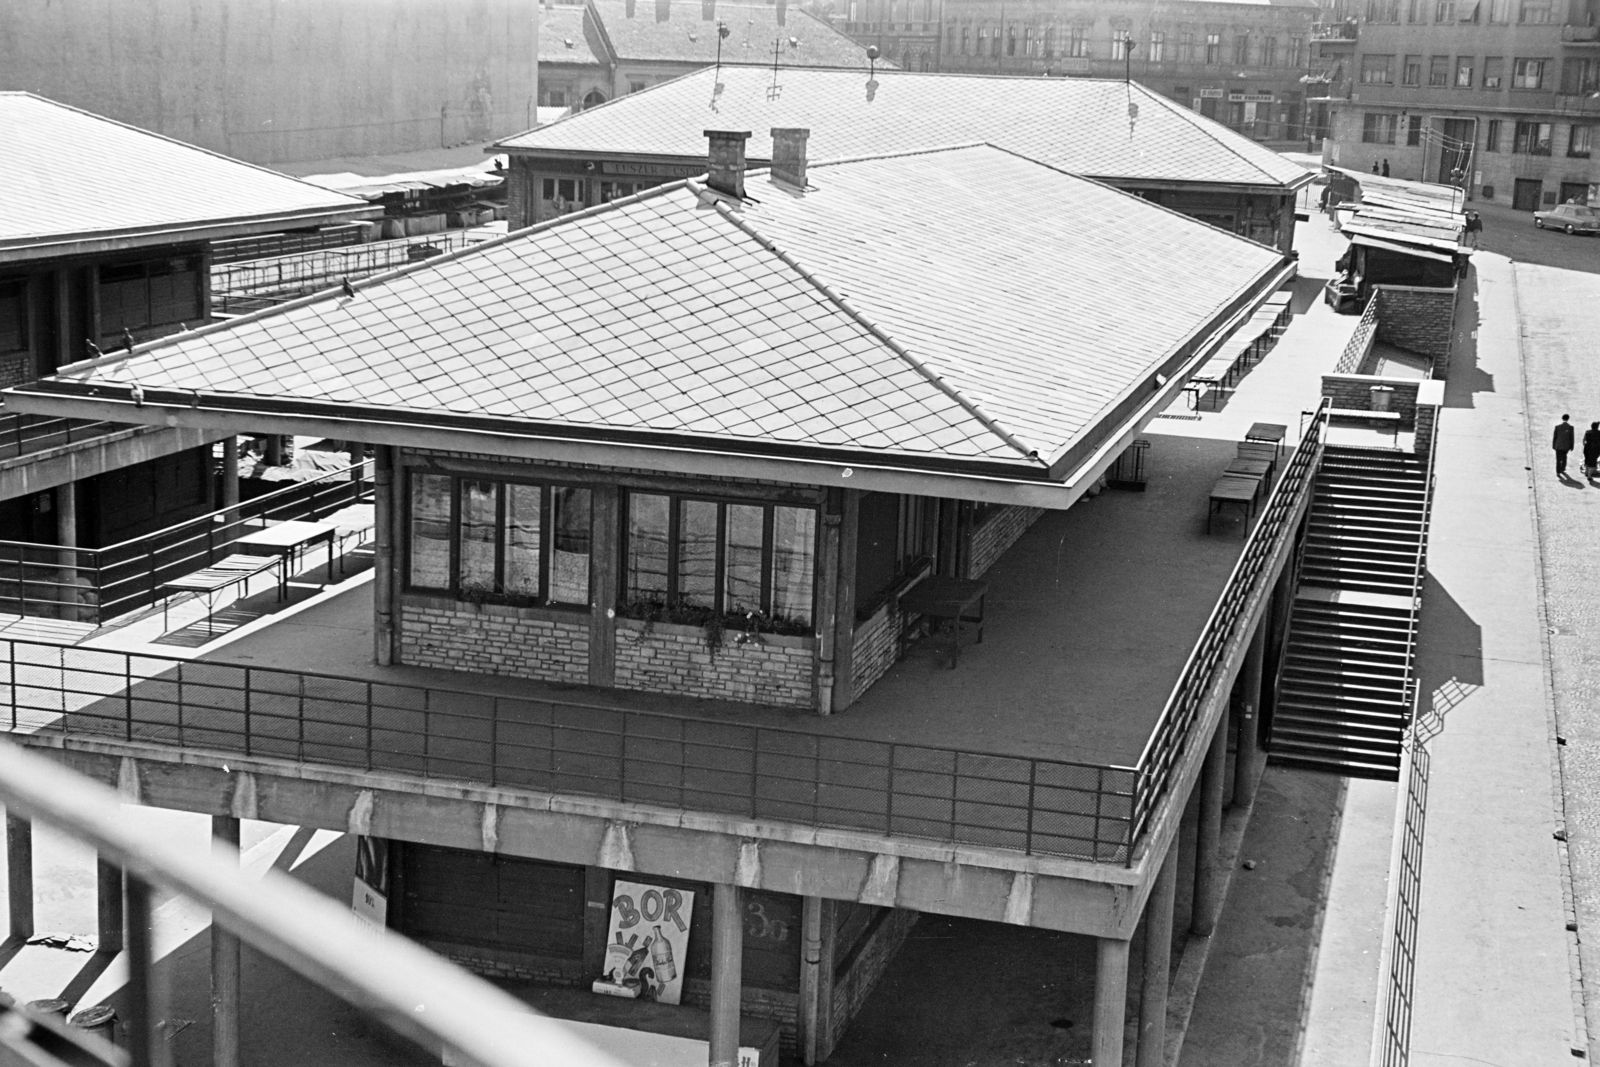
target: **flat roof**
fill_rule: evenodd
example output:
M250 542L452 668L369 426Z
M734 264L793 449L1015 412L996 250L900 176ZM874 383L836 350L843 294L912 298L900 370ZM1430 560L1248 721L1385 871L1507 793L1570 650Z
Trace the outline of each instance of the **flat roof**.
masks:
M83 412L111 403L128 421L165 421L165 405L190 411L277 410L357 423L409 423L398 443L420 444L430 426L480 434L477 450L504 455L506 435L521 434L847 462L1045 482L1065 479L1060 464L1100 438L1131 402L1154 396L1217 329L1274 289L1286 266L1279 252L1095 183L987 145L813 167L806 191L752 174L743 203L683 181L458 252L225 323L149 342L127 353L63 367L56 378L6 393L8 408ZM974 208L995 187L1009 191L1005 205L987 211ZM364 425L339 435L378 440Z
M495 146L517 154L652 157L691 163L707 156L703 130L708 127L752 131L747 147L751 160L771 160L770 128L809 128L808 153L813 160L841 159L986 141L1079 175L1120 183L1140 182L1220 185L1292 190L1312 180L1305 168L1201 115L1138 84L1099 79L979 76L878 70L870 80L859 71L814 70L782 66L775 75L770 67L702 70L501 141ZM984 202L1005 201L1004 189L988 192Z
M381 211L360 200L25 92L0 92L0 130L4 130L5 150L0 153L0 261L14 261L117 248L148 247L373 217Z

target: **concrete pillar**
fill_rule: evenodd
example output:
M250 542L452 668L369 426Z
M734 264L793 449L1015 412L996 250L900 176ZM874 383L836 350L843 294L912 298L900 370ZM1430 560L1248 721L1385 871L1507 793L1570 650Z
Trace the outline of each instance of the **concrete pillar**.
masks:
M6 816L6 838L9 903L9 936L13 939L24 940L34 934L34 905L31 821L8 812Z
M392 446L378 445L375 450L374 511L374 643L375 663L386 667L393 662L394 628L393 611L394 471Z
M741 888L735 885L719 884L713 887L713 903L709 1067L736 1067L740 1041L743 910Z
M1096 975L1091 1043L1091 1062L1096 1065L1106 1064L1116 1067L1122 1065L1130 941L1098 937Z
M365 444L360 442L352 440L347 442L350 460L352 466L351 479L359 496L363 480L365 453Z
M265 452L264 461L269 466L281 466L285 463L284 448L284 440L283 435L275 434L270 434L265 436Z
M126 1022L125 1045L130 1055L131 1067L156 1067L164 1048L156 1023L162 1017L156 989L151 923L151 886L130 874L126 880L128 979L122 1002L122 1013Z
M62 551L58 552L60 567L58 585L54 599L61 605L61 618L78 621L78 555L74 550L78 543L77 533L76 484L71 482L55 488L53 496L56 516L56 540Z
M840 545L841 508L838 490L829 490L821 515L822 525L816 587L816 608L815 709L821 715L831 715L834 705L834 664L837 633L837 606Z
M1266 642L1270 619L1263 616L1248 647L1239 682L1241 698L1238 707L1238 732L1232 805L1236 807L1246 807L1253 801L1257 779L1259 714L1263 687L1263 670Z
M800 1042L803 1061L808 1067L828 1058L832 1050L830 1040L835 941L834 902L817 897L802 897L802 946Z
M122 869L102 858L97 857L97 908L98 952L118 954L125 948L124 929L124 879Z
M239 502L239 442L237 437L229 437L223 443L222 483L221 488L221 503L224 508L234 508ZM230 510L226 517L228 524L237 521L237 513Z
M1140 1028L1137 1049L1137 1067L1165 1067L1166 1021L1178 860L1175 845L1169 849L1146 904L1145 915L1145 948L1142 981Z
M1194 900L1190 931L1198 936L1209 936L1214 930L1220 902L1221 873L1219 869L1221 825L1225 780L1227 735L1220 722L1212 736L1203 766L1199 786L1201 792L1195 866Z
M237 936L213 922L211 933L211 1000L213 1019L213 1067L239 1067L240 942ZM219 843L228 847L216 849L236 859L240 836L240 819L224 816L214 816L211 821L215 848Z

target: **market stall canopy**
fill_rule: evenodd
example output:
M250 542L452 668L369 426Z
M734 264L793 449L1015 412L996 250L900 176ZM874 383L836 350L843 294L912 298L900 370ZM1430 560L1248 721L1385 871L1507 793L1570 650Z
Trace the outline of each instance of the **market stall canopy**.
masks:
M493 160L475 166L395 174L374 177L347 172L306 176L303 181L321 188L344 193L367 200L376 200L393 193L421 192L454 188L474 189L498 186L504 181L503 173L496 171Z
M1374 246L1419 255L1418 249L1430 249L1456 255L1470 255L1471 250L1463 247L1466 220L1463 191L1456 187L1384 177L1329 165L1328 170L1348 177L1359 185L1359 199L1354 211L1340 226L1347 235L1371 238Z

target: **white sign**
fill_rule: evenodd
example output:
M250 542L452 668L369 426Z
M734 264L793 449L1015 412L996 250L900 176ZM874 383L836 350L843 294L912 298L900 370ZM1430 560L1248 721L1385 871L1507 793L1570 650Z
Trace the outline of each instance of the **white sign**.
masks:
M603 974L592 986L595 993L652 1000L675 1005L680 1003L687 946L693 913L694 892L617 880L614 889Z
M356 868L353 889L352 908L356 916L380 928L386 927L387 895L389 891L388 840L361 835L356 840Z
M387 897L367 884L361 878L355 878L353 884L352 910L357 917L381 929L386 926Z

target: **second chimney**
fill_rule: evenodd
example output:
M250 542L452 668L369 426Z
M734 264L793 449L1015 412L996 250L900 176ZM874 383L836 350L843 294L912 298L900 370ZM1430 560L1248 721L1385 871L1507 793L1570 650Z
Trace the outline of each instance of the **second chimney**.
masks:
M703 21L714 21L716 17L716 0L702 0L701 4L702 14Z
M771 178L802 189L806 186L808 128L771 128L772 149Z
M655 18L658 23L664 23L669 21L671 9L671 0L655 0Z
M626 0L625 5L625 17L630 19L635 17L636 11L636 0Z
M705 135L708 139L708 175L707 182L710 188L722 193L743 199L745 195L746 141L752 134L748 131L729 131L705 130Z

